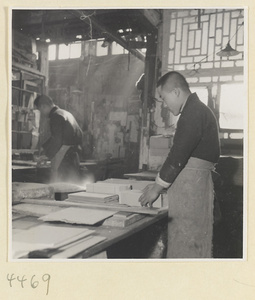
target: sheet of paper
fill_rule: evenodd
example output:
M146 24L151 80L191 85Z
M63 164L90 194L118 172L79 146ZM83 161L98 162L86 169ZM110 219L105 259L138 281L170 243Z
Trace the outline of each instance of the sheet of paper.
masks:
M91 236L84 239L82 239L82 240L72 244L65 247L63 247L63 251L52 256L51 259L61 259L68 258L80 253L105 240L107 238L100 236Z
M12 207L13 211L13 212L18 213L25 215L35 216L40 217L47 214L57 211L61 209L57 206L42 205L32 204L28 204L24 203L22 204L18 204Z
M79 224L93 225L110 217L116 213L117 212L106 210L86 209L80 208L70 207L54 213L41 217L40 220L47 221L56 221L68 223Z
M56 247L66 242L67 241L86 236L94 232L85 228L78 228L72 227L58 226L46 224L43 224L26 230L21 231L16 234L14 231L13 236L13 241L22 243L43 245L46 247Z

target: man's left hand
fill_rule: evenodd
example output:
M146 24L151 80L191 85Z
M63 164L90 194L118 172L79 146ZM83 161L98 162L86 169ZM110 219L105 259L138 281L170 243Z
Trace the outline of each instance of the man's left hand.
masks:
M152 207L154 202L157 200L161 192L164 188L156 183L155 183L147 186L143 191L143 193L139 199L139 201L141 204L141 206L148 206Z

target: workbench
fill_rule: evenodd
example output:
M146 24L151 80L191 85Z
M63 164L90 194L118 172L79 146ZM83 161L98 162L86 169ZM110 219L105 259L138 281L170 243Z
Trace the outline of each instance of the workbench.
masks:
M48 183L50 176L50 161L48 164L41 166L37 166L37 162L31 161L12 159L12 175L13 181L22 182L35 182ZM112 177L113 173L114 168L117 170L121 170L123 162L122 160L113 159L111 160L106 160L102 161L92 160L80 161L80 172L81 178L86 177L88 174L93 175L96 181L104 180L108 178ZM121 175L120 173L116 175Z
M89 229L95 231L94 235L106 237L106 239L100 243L86 250L79 253L74 256L68 258L89 258L101 253L105 251L107 252L111 247L116 245L116 244L124 241L138 233L138 234L145 230L153 230L153 226L156 226L162 222L166 224L167 220L167 211L162 211L156 215L145 215L144 218L124 228L121 228L103 225L102 223L97 226L86 226L67 224L60 224L67 227L76 226ZM15 218L13 218L13 228L24 228L28 223L32 227L44 223L35 216L20 214L15 213ZM156 237L156 241L151 241L157 243L161 237L159 233L159 237Z

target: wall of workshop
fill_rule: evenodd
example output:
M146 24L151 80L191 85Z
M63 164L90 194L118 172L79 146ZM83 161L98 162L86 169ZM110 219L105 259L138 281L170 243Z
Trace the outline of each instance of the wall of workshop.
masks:
M49 94L60 107L69 111L74 115L85 134L84 146L85 150L84 156L87 158L91 157L102 160L108 158L126 158L130 160L130 169L135 169L138 163L140 116L141 102L139 93L135 86L136 82L144 71L144 63L133 56L128 57L128 54L118 55L97 56L90 53L90 55L84 56L80 59L74 59L50 61L49 70Z
M209 91L209 103L215 110L216 116L218 113L220 85L224 83L242 83L244 79L243 73L244 59L243 50L244 52L244 27L240 25L244 22L244 11L239 9L227 10L229 9L201 9L200 23L197 9L186 10L164 10L164 17L162 61L162 75L169 71L177 71L181 73L185 76L191 87L206 87ZM231 39L231 47L241 52L239 55L221 59L216 53L226 46L227 42ZM158 104L155 118L160 122L159 125L163 125L167 121L162 119L162 115L160 104ZM239 29L236 35L237 28Z
M34 108L33 101L37 95L44 93L47 89L48 65L48 45L45 43L38 42L19 31L12 30L12 95L11 93L12 101L12 149L38 149L38 139L39 121L43 126L46 121Z
M162 64L161 75L173 70L180 72L184 75L192 88L205 87L208 91L208 105L219 119L220 93L222 84L231 83L243 83L244 79L244 72L243 68L244 64L244 26L242 26L244 21L244 11L239 9L201 9L199 14L199 9L192 9L180 10L164 10L162 33ZM162 104L157 102L155 111L152 117L155 131L159 134L165 133L165 127L176 124L177 120L167 109L163 108ZM221 59L221 58L215 54L225 47L231 38L231 47L241 52L239 55ZM155 168L159 167L161 160L152 158L151 165ZM240 144L237 154L242 154L242 148L243 139L233 141ZM222 138L224 134L221 130L221 138L222 146L228 142ZM244 104L246 100L244 96Z

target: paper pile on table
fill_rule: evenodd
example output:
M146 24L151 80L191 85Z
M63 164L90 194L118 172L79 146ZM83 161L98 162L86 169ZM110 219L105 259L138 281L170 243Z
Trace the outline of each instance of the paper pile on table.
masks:
M121 202L120 196L121 198L121 192L127 190L131 190L131 184L125 183L127 184L119 183L112 183L103 181L99 181L99 182L88 184L86 186L86 192L95 193L110 194L114 195L118 195L119 202L120 200Z
M119 197L115 194L116 195L111 194L101 193L80 192L76 193L69 194L68 200L72 202L82 203L83 202L96 202L101 203L114 202L112 201L118 202Z

